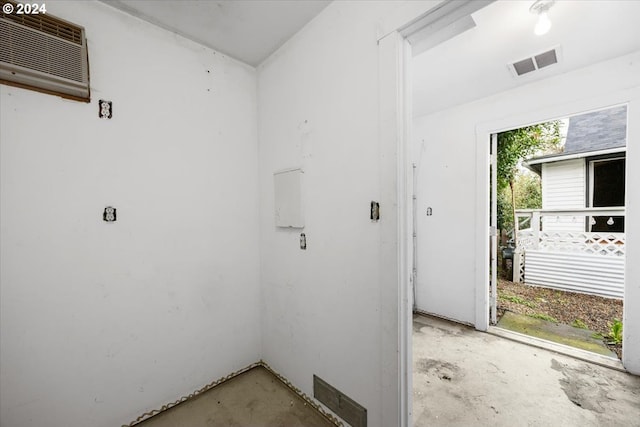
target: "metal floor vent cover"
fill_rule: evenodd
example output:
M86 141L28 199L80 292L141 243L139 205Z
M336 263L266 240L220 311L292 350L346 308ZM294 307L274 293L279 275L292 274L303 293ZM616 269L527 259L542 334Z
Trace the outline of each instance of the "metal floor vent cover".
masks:
M367 427L367 410L362 406L314 374L313 382L314 397L323 404L353 427Z

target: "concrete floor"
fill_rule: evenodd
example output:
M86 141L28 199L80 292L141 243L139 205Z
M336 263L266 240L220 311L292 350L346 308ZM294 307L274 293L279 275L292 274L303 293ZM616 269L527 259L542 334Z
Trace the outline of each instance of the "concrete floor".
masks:
M326 427L335 425L286 386L265 368L257 367L227 381L192 399L140 423L135 427L233 427L237 426L266 427Z
M431 317L415 315L413 327L413 417L415 427L430 426L611 426L640 427L640 378L621 372L475 330L466 326ZM256 367L194 398L137 425L141 427L288 426L322 427L335 425L293 392L264 367Z
M623 426L640 426L640 377L596 365L478 331L468 327L439 319L415 315L413 327L413 418L415 426Z

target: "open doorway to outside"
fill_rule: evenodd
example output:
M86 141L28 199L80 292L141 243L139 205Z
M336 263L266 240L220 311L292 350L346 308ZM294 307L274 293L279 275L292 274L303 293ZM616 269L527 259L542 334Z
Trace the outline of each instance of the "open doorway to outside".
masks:
M508 330L607 356L621 358L625 251L625 196L627 189L625 177L627 106L618 106L506 131L491 136L492 161L490 190L491 214L491 323Z
M552 41L548 38L534 38L525 21L528 5L523 2L497 1L470 15L476 26L414 56L411 65L412 104L411 143L414 175L413 186L413 269L414 313L450 320L492 333L498 329L490 325L490 313L501 319L496 309L511 304L523 309L537 309L534 303L543 303L534 297L532 307L517 302L527 297L512 293L509 298L498 299L497 280L495 293L490 295L489 233L490 201L489 150L488 137L492 133L554 118L567 118L574 113L592 111L608 106L627 104L629 113L629 141L636 135L636 94L617 84L625 74L618 72L617 62L589 62L595 65L572 67L568 59L592 57L593 49L577 52L576 46L589 46L583 41L595 33L603 34L599 25L589 27L556 21L553 28L562 29ZM627 216L618 206L610 212L604 211L608 206L594 192L607 181L607 170L621 169L622 162L600 169L599 161L616 161L609 156L613 150L583 158L582 204L572 209L603 209L583 215L554 216L549 219L539 211L538 236L555 221L564 220L581 225L580 233L595 233L612 218L614 225L628 225L624 232L633 233L633 208L637 192L626 189L623 198L629 201L629 217L624 224L616 219ZM413 381L416 385L448 383L456 380L455 366L436 362L432 352L434 341L422 333L423 327L414 321L413 342ZM624 367L632 372L636 371L638 346L632 333L637 329L635 286L626 286L625 337ZM516 77L509 66L514 60L533 56L558 45L562 46L559 64ZM426 414L438 414L439 403L430 404L427 393L420 395L416 386L413 402L414 419ZM559 3L555 10L574 8L575 13L564 16L583 16L587 9L593 8L594 16L603 17L608 11L595 9L597 2ZM566 324L596 329L585 316L577 316L565 321L557 314L546 314ZM635 181L633 142L623 164L631 185ZM463 341L465 328L460 326L458 332L435 344ZM594 247L626 247L626 243L594 241ZM531 283L533 248L526 263L527 283ZM495 272L502 267L496 232ZM612 26L604 37L619 33L620 22L612 19ZM635 270L630 265L626 273L629 284L636 283ZM600 64L612 64L612 73L597 74ZM617 2L616 16L627 16L620 11L631 3ZM521 229L531 228L532 213L527 221L523 216ZM614 315L606 316L605 325L622 314L621 309ZM622 367L617 359L605 357L611 366ZM545 289L541 286L518 284L523 289ZM543 168L551 170L557 161L540 167L540 177ZM494 310L490 310L490 296L496 296ZM530 210L543 210L542 202ZM561 294L566 291L551 288L551 292ZM532 154L529 166L536 167ZM542 178L541 186L550 182ZM500 246L508 246L506 238ZM451 363L445 356L441 361Z

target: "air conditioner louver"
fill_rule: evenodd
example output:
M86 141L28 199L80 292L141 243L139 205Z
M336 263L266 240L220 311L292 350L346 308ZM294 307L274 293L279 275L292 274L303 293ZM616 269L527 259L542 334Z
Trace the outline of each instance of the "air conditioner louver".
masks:
M3 12L0 18L0 82L63 96L88 102L90 98L87 47L83 28L46 14L26 15L7 14ZM0 4L4 5L8 1L0 0Z

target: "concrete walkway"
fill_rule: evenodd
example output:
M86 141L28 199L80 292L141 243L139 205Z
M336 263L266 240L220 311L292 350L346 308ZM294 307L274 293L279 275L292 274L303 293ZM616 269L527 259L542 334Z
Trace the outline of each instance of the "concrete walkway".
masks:
M634 376L478 331L462 325L424 316L414 316L413 343L413 419L416 426L640 426L640 377Z

